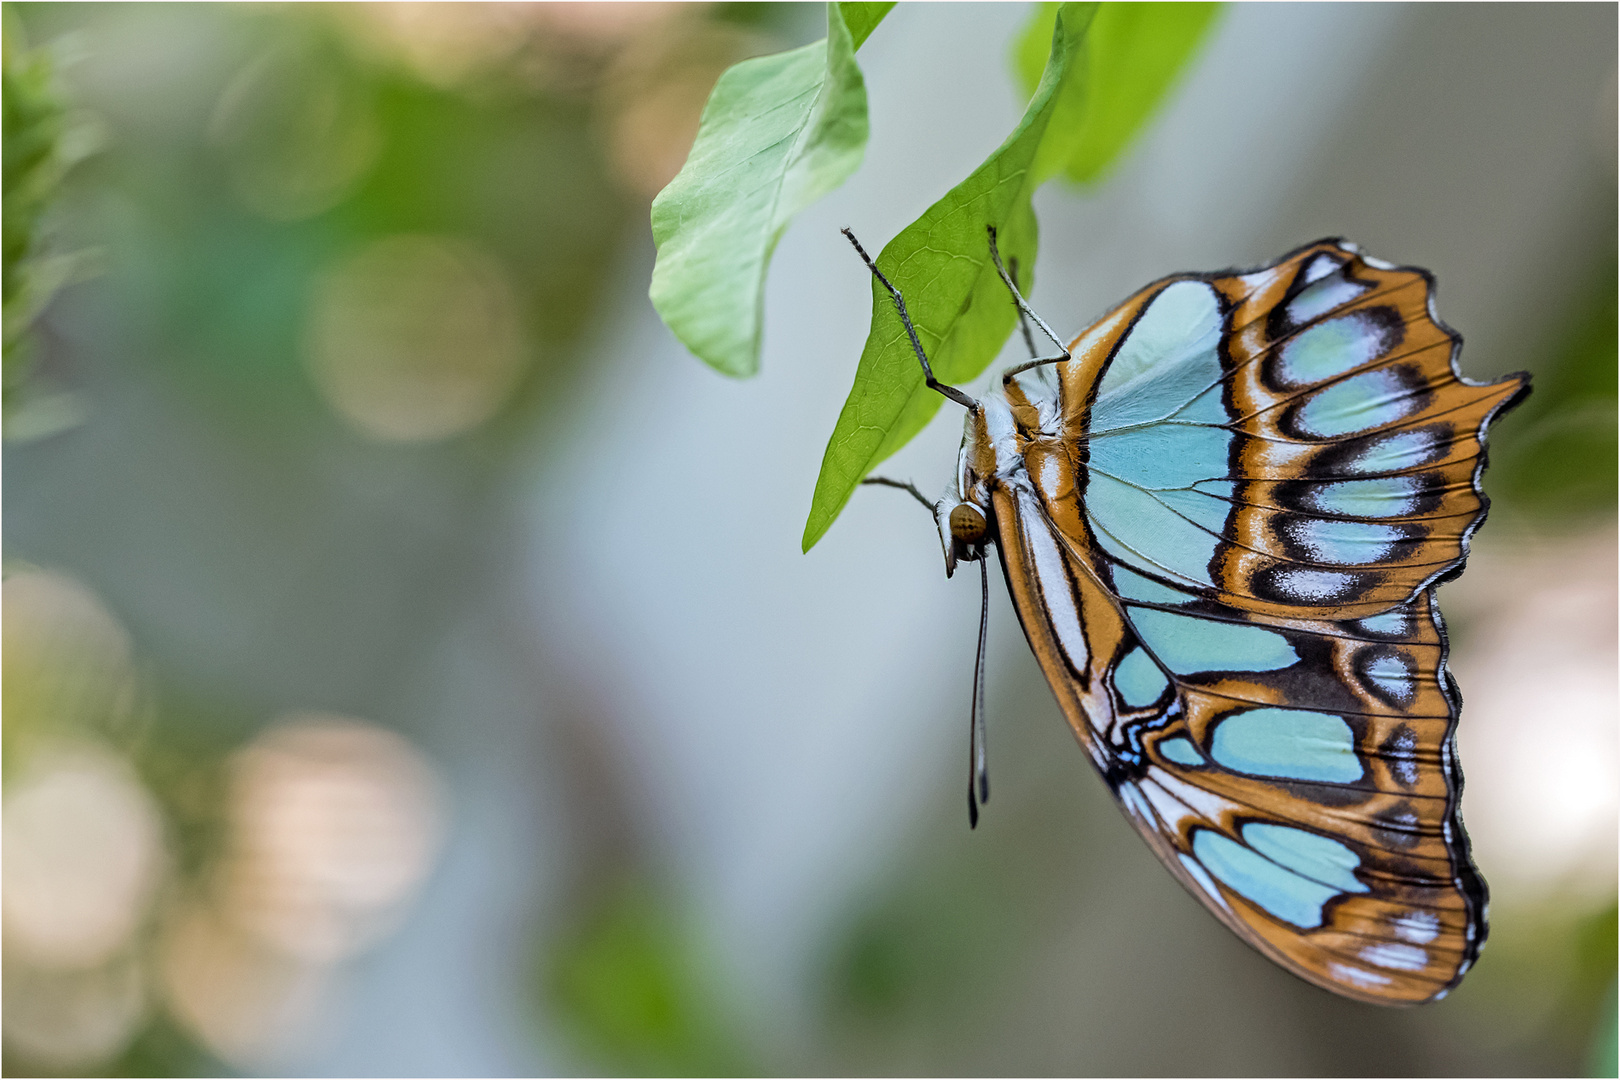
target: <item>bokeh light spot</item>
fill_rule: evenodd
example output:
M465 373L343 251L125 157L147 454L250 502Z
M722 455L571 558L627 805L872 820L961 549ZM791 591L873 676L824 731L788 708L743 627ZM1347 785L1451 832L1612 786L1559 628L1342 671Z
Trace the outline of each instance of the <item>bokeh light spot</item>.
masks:
M284 45L272 47L246 66L221 94L210 125L210 136L226 157L234 194L251 210L271 220L290 221L311 217L338 204L356 187L376 161L381 145L380 131L364 86L330 57Z
M650 200L679 172L696 138L704 105L720 76L733 62L770 50L763 37L732 28L708 24L693 26L684 32L646 36L631 43L609 67L602 88L604 135L614 176L625 190Z
M1613 532L1602 530L1556 543L1492 545L1475 554L1468 578L1441 595L1442 602L1484 629L1465 637L1452 658L1452 667L1468 696L1457 734L1468 779L1462 807L1478 859L1497 895L1526 897L1564 889L1601 896L1613 889L1616 870L1617 819L1620 815L1620 703L1616 688L1616 579ZM1512 590L1487 584L1512 581Z
M128 943L146 910L163 868L163 829L159 809L125 763L110 752L88 745L39 752L31 757L24 773L6 786L3 817L4 937L6 956L43 969L83 969L103 963Z
M59 971L42 970L7 958L4 973L4 1035L9 1049L20 1052L35 1064L64 1072L83 1072L114 1057L126 1044L147 1013L148 997L143 969L134 954L126 954L107 964L87 970Z
M0 633L4 670L3 707L8 751L43 732L97 728L118 720L129 708L134 683L130 641L123 628L89 590L64 574L29 568L6 575L3 591L3 628Z
M357 429L378 440L406 442L436 441L469 431L487 421L504 403L521 376L529 356L512 289L504 272L493 259L464 241L448 238L410 235L379 240L329 273L318 286L309 327L307 358L314 381L330 405Z
M209 906L193 903L177 910L166 926L159 957L162 983L173 1015L217 1055L244 1070L267 1069L293 1060L317 1043L323 1033L323 1007L330 1002L330 969L280 953L231 925Z
M425 758L400 736L354 719L303 713L275 726L237 754L231 765L231 843L222 873L220 900L235 922L275 949L310 962L330 963L348 956L392 927L401 908L430 868L441 838L440 785Z

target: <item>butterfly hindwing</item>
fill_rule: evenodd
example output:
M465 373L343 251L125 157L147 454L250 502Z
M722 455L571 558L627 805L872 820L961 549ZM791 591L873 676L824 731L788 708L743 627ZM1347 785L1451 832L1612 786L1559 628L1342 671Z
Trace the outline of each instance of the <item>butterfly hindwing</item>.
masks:
M1075 732L1138 829L1173 873L1223 922L1290 971L1342 994L1387 1003L1424 1001L1448 990L1473 961L1484 933L1484 888L1470 862L1458 815L1452 734L1456 707L1443 677L1444 645L1427 594L1398 614L1371 620L1374 631L1347 624L1292 622L1236 611L1140 576L1126 588L1144 603L1122 602L1104 576L1133 574L1075 543L1048 516L1035 486L1008 483L995 494L1004 569L1026 634Z
M1345 243L1324 240L1259 271L1170 278L1142 290L1074 342L1074 361L1022 375L1005 389L1014 434L999 458L1022 466L999 471L990 494L1005 574L1028 639L1074 730L1135 825L1171 871L1222 921L1289 971L1344 995L1378 1003L1415 1003L1443 995L1471 965L1485 936L1485 886L1471 862L1458 808L1462 780L1453 745L1458 708L1432 583L1458 570L1486 505L1479 486L1485 426L1524 389L1520 377L1482 387L1456 372L1457 338L1433 317L1429 276L1369 260Z
M1117 785L1121 800L1134 814L1152 810L1144 825L1161 832L1211 878L1198 884L1264 943L1262 949L1319 984L1380 1000L1424 1001L1453 985L1476 955L1484 929L1485 890L1471 864L1457 809L1458 780L1453 739L1455 702L1444 679L1444 647L1427 593L1374 632L1355 624L1280 620L1193 600L1180 606L1126 603L1125 612L1145 651L1165 666L1182 706L1182 723L1150 738L1136 798ZM1410 925L1432 925L1436 934L1420 943Z

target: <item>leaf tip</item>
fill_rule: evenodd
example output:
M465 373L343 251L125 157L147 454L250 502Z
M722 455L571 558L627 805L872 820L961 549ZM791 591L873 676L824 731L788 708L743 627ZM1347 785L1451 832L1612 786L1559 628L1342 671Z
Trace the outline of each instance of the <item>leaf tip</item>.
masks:
M824 516L813 510L807 522L801 540L801 553L807 554L819 541L826 533L829 523L820 519Z

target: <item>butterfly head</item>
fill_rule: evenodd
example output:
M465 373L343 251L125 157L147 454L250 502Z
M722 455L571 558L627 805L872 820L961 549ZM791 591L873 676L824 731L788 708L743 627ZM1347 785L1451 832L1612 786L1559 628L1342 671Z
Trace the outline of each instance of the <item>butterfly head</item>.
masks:
M969 547L982 546L988 532L988 523L983 513L971 503L958 503L950 512L948 520L951 537L954 542Z
M936 506L936 518L946 562L947 576L951 576L958 561L976 561L984 557L985 547L992 537L989 481L996 473L996 459L988 438L983 407L975 407L967 415L957 474Z

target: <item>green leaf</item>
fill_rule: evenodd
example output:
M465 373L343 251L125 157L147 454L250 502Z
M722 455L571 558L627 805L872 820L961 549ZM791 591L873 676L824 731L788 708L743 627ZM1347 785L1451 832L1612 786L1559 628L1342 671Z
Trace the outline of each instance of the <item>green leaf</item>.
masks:
M854 53L892 4L828 4L828 37L819 43L733 65L720 77L704 109L695 143L682 169L652 203L651 224L658 251L649 294L662 319L689 350L722 373L743 378L757 373L762 333L764 284L772 252L793 215L841 184L860 165L868 135L866 92Z
M953 384L972 380L988 366L1013 328L1016 313L988 255L987 226L997 227L1002 255L1027 268L1034 265L1038 233L1030 197L1063 161L1041 151L1055 114L1074 108L1074 73L1096 4L1069 3L1057 10L1046 69L1022 119L1004 143L972 174L891 241L875 261L903 294L937 378ZM825 534L861 480L875 464L895 452L927 424L941 404L941 396L927 389L894 304L874 279L872 325L851 390L826 450L802 541L806 552ZM1020 286L1029 288L1028 269L1020 274Z
M895 5L893 0L889 2L847 2L836 5L841 9L855 49L859 49L870 34Z
M1088 184L1101 178L1120 156L1168 94L1174 82L1212 26L1220 6L1215 3L1102 3L1088 35L1084 88L1077 96L1085 107L1053 121L1053 148L1063 145L1064 173L1070 180ZM1014 48L1014 66L1027 90L1033 91L1041 75L1045 42L1049 40L1057 4L1040 4Z

